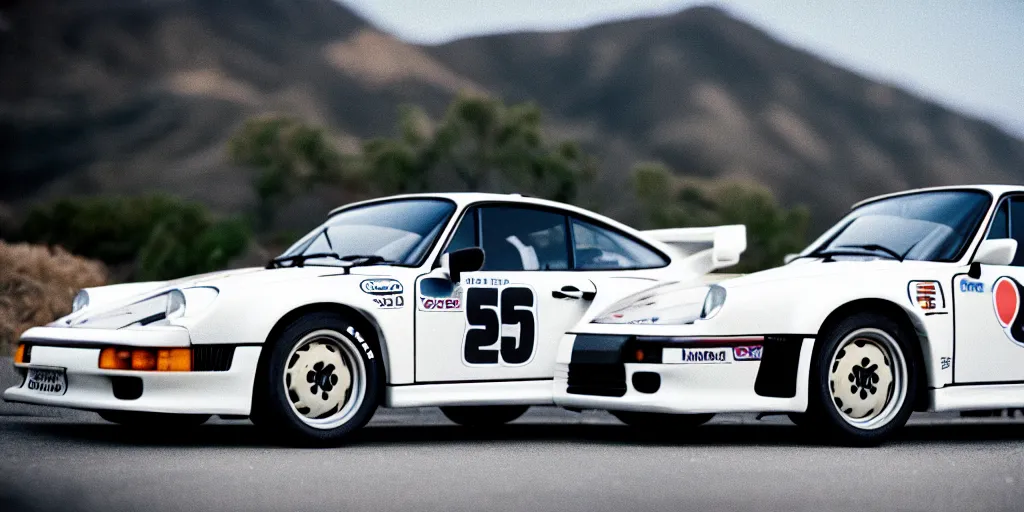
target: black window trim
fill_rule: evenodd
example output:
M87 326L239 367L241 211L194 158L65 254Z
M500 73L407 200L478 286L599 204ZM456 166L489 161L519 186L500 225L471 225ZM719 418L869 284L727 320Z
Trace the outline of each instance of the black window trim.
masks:
M1007 208L1007 234L1009 237L1012 232L1011 227L1011 207L1010 202L1013 198L1013 194L1005 194L999 198L994 208L992 208L992 214L985 231L982 241L987 240L992 229L1000 208L1006 203ZM1024 194L1017 194L1017 196L1024 198Z
M1013 191L1002 193L994 203L995 207L991 207L989 216L984 232L984 234L974 249L968 262L973 261L980 246L987 239L997 215L998 210L1005 202L1007 205L1007 234L1010 239L1013 239L1012 234L1012 205L1011 201L1014 199L1020 199L1024 200L1024 191ZM1018 268L1024 268L1024 266L1018 266ZM1015 266L1011 264L1006 266ZM1018 249L1020 251L1020 243Z
M482 239L483 222L480 213L482 207L503 206L543 211L560 215L565 219L567 233L566 238L567 248L569 252L568 268L560 270L523 270L495 271L496 272L612 272L661 269L670 266L674 260L668 254L643 240L592 217L575 213L568 210L546 205L496 200L485 200L467 204L463 209L436 256L431 268L438 268L440 264L440 258L448 248L454 235L467 212L473 210L475 214L477 223L476 243L478 247ZM580 269L575 267L575 238L572 232L572 219L578 219L602 229L621 235L658 255L663 260L664 264L656 266L621 269L606 268L602 269Z

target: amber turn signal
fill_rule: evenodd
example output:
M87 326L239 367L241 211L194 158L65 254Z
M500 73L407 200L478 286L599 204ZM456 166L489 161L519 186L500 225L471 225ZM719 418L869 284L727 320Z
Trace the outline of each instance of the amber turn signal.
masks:
M26 363L25 356L26 348L24 344L18 344L14 357L14 364L21 364Z
M117 347L108 347L101 350L99 361L99 368L106 369L148 371L192 371L192 349L184 348L160 349L132 349Z

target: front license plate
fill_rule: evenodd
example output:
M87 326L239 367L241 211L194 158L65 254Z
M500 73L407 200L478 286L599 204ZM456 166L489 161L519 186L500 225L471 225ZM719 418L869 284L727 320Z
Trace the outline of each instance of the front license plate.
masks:
M30 390L49 395L62 395L66 392L67 386L67 382L65 369L61 368L29 368L26 380L24 387Z

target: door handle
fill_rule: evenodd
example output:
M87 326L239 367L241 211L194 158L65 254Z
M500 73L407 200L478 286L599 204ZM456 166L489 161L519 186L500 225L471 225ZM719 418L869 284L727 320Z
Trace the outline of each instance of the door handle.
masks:
M580 290L574 286L564 286L559 290L552 291L552 297L560 299L593 300L596 295L596 292L585 292Z

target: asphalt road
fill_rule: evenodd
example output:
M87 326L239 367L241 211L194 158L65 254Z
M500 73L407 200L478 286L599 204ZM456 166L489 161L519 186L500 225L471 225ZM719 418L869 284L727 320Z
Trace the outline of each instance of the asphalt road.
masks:
M106 512L124 510L317 510L321 511L396 510L566 510L788 510L914 510L931 511L1024 510L1024 421L1018 419L961 420L956 418L917 416L896 441L877 449L853 449L811 445L784 418L724 415L689 435L671 439L647 440L603 413L576 414L552 408L537 408L505 428L480 432L451 425L435 409L383 410L347 447L320 450L284 448L261 436L247 421L218 421L174 435L130 433L89 413L0 404L0 510L92 510Z

